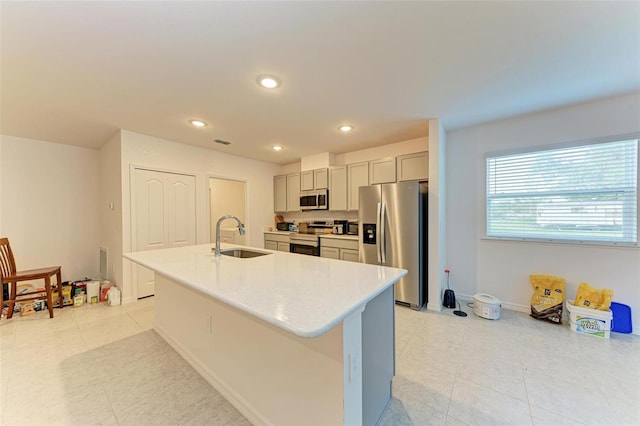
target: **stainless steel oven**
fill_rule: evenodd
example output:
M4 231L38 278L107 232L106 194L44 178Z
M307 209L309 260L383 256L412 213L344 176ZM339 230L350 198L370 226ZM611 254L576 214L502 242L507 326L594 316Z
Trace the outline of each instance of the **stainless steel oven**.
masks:
M296 253L314 256L320 256L320 247L319 236L312 234L303 234L295 233L289 235L290 251L292 253Z

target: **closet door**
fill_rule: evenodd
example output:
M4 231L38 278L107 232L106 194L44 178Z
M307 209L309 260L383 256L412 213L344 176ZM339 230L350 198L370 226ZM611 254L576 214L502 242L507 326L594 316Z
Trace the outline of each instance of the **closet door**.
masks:
M132 209L134 216L132 234L135 235L134 250L139 251L194 245L196 241L196 231L195 176L135 168L133 174L132 191L134 204ZM133 273L133 282L137 287L137 298L154 295L154 273L143 266L135 265Z

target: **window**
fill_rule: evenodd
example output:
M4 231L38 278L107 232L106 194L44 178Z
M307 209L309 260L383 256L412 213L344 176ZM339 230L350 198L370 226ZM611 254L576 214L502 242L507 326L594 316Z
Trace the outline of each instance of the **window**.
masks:
M522 239L605 243L631 245L637 245L638 211L638 138L515 154L491 156L486 159L487 174L486 203L487 237L492 238Z

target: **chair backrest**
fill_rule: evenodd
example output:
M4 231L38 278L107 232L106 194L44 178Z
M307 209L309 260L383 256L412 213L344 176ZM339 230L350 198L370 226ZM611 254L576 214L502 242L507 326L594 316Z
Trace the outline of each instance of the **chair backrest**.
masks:
M0 239L0 276L7 277L16 274L16 266L15 261L10 245L8 238L4 237Z

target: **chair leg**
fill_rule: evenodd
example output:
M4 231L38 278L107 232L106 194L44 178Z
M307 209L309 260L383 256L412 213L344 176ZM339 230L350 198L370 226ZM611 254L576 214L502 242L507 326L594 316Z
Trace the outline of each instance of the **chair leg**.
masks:
M9 306L7 315L7 319L11 319L13 315L14 311L15 301L17 290L17 283L15 282L10 283L9 298L9 302L8 300Z
M0 318L1 320L2 315L1 311L4 310L5 303L4 298L4 283L1 283L0 288Z
M50 317L50 318L54 318L53 309L52 291L51 288L51 278L52 277L49 276L45 277L45 287L47 300L47 304Z
M58 269L57 273L56 273L59 302L59 307L63 309L63 293L62 286L61 273L61 269Z

